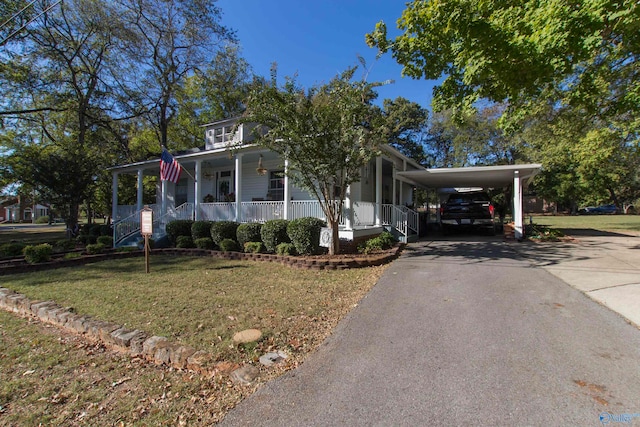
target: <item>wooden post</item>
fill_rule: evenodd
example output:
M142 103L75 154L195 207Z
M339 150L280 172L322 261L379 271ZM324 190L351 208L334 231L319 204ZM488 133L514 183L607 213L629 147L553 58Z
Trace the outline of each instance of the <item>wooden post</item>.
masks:
M149 259L150 251L149 238L153 233L153 211L146 205L140 212L140 226L141 234L144 238L145 264L145 272L148 273L150 272L150 264Z

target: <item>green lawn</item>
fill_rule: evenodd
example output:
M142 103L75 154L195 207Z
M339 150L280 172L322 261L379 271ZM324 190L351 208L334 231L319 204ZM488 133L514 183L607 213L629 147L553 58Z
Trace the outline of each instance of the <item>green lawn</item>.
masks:
M563 230L566 234L571 234L572 230L578 232L586 230L590 230L614 232L625 234L626 233L637 235L640 230L640 215L593 215L559 216L533 216L533 222L540 225L544 225L553 228ZM525 218L528 223L528 217Z
M59 269L43 272L3 276L1 285L27 295L31 300L52 300L77 312L145 331L151 335L160 335L211 353L220 361L235 363L256 363L258 357L268 351L283 350L292 356L283 369L294 366L323 341L337 323L375 284L386 267L379 267L339 271L313 271L299 270L273 263L230 261L213 259L151 255L151 273L144 274L144 257L100 262L80 267ZM52 327L44 331L55 336L42 335L43 327L23 320L4 320L14 315L0 315L0 425L38 425L38 421L55 425L117 425L121 420L125 424L158 425L160 420L176 426L183 416L190 425L209 425L248 392L219 377L204 379L172 371L165 377L162 369L110 355L102 349L98 355L93 347L69 341ZM259 344L234 346L231 339L234 333L247 328L260 328L265 336ZM264 372L264 380L274 376L279 370ZM115 383L124 378L123 388Z
M30 244L50 243L62 239L66 239L66 226L63 224L48 225L28 224L0 224L0 244L14 242Z

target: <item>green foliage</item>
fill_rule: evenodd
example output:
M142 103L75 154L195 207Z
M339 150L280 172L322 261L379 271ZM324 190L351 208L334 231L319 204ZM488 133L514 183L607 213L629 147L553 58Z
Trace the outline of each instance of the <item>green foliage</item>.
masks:
M560 230L554 229L547 226L536 224L529 224L525 226L525 234L528 238L541 241L557 241L561 239L564 235Z
M72 259L76 259L81 257L83 255L79 252L67 252L69 253L65 253L63 259L67 260Z
M49 222L49 216L39 216L35 221L36 224L48 224Z
M63 239L56 241L54 245L53 244L54 250L63 251L67 251L75 249L76 243L74 240L66 239Z
M261 242L261 229L263 225L259 223L246 223L238 226L236 233L237 241L241 247L244 247L247 242Z
M244 246L244 252L249 253L260 253L264 252L264 246L262 242L255 242L249 241L251 242L245 242L243 248Z
M211 226L211 237L215 244L222 248L221 242L226 239L230 239L235 241L237 237L237 230L239 226L238 222L230 221L215 221Z
M80 234L76 239L76 241L83 245L92 244L98 243L97 242L97 236L93 235L86 234Z
M211 235L211 231L212 221L198 220L193 223L191 227L191 236L193 239L195 241L202 238L209 238L210 240Z
M0 246L0 256L7 257L17 257L23 255L23 251L26 245L21 243L6 243L1 245Z
M277 245L276 249L276 253L277 255L286 256L293 256L297 255L297 253L295 245L291 243L281 243Z
M97 237L102 235L101 232L103 226L99 224L91 224L89 225L88 226L88 233L89 235Z
M195 247L194 242L191 236L182 235L177 237L176 243L176 247L179 248L191 248Z
M277 246L282 243L291 243L287 231L288 221L283 219L277 219L275 220L270 220L264 223L261 229L261 239L264 244L267 251L271 253L276 251Z
M193 220L175 220L170 222L166 226L166 232L171 243L171 244L175 246L177 242L177 238L180 236L191 236L192 230Z
M325 222L319 219L311 217L305 217L290 221L287 227L287 233L292 243L295 247L297 252L304 255L318 253L320 248L319 244L321 228L325 226Z
M224 238L226 239L221 240L218 246L219 246L221 251L230 252L238 252L242 251L238 243L234 240L229 238Z
M137 247L129 246L126 246L122 247L116 248L116 252L124 253L127 252L135 252L141 250ZM150 245L151 247L153 246L151 245Z
M100 244L101 244L106 247L113 247L113 238L110 236L104 235L100 235L102 236L97 237L97 243Z
M88 244L86 247L86 252L91 255L103 253L106 249L105 245L104 245L100 243L95 243L97 244Z
M360 253L369 254L374 252L379 251L385 250L391 248L395 244L396 240L392 234L388 232L384 232L380 234L380 235L370 239L358 246L358 250Z
M102 236L113 236L113 227L107 224L101 224L103 225L99 225L99 235Z
M382 83L368 83L364 80L352 81L356 68L350 68L323 85L314 87L306 91L298 86L293 78L288 78L282 87L278 87L275 69L271 81L259 81L253 85L247 100L247 109L241 122L261 124L254 131L256 142L288 159L288 176L298 187L308 190L319 202L328 221L333 227L337 227L347 186L359 180L361 169L379 153L380 146L384 142L386 128L381 126L382 116L379 108L372 104L377 95L374 89ZM339 240L335 239L329 252L336 254L339 250Z
M44 243L46 244L31 245L24 247L23 252L26 261L31 264L39 263L43 262L47 262L51 260L51 256L53 252L53 248L50 244Z
M215 245L213 241L210 237L203 237L194 240L195 247L201 249L209 250L213 250L215 247Z

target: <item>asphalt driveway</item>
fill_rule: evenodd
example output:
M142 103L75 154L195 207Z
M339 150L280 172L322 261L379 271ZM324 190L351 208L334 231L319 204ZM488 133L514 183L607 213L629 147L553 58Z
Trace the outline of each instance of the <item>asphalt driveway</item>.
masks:
M632 423L640 425L640 330L616 313L595 302L551 273L548 268L573 260L572 248L547 250L532 243L503 242L499 239L458 237L447 240L433 240L411 245L386 271L382 278L356 309L337 327L335 333L301 367L267 384L229 413L222 426L322 426L509 425L601 425L600 417L639 414Z

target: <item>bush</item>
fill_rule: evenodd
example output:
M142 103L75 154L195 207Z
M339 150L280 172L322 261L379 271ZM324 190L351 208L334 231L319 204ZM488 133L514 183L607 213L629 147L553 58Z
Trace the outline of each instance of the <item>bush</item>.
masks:
M0 246L0 256L7 257L17 257L23 255L23 251L26 245L21 243L7 243Z
M394 245L396 241L394 237L391 233L387 232L382 232L379 236L369 239L365 242L357 247L360 253L368 254L376 251L380 251L385 250L390 248Z
M107 248L109 247L113 247L113 238L110 236L104 235L100 235L102 236L97 237L97 243L100 244L101 244Z
M258 223L246 223L238 226L236 233L236 240L242 248L248 242L261 242L261 232L262 224Z
M105 251L105 247L103 244L97 243L95 244L88 244L86 247L86 252L91 255L95 254L99 254Z
M240 247L236 241L232 239L226 238L228 239L223 239L219 244L219 246L222 251L233 252L240 252Z
M215 245L213 241L210 237L204 237L196 239L194 241L195 246L200 249L211 250L215 249Z
M237 235L237 229L239 225L237 222L231 221L218 221L212 223L211 228L211 236L215 244L222 248L221 242L226 239L230 239L236 241Z
M190 220L176 220L169 222L166 226L166 232L169 239L171 245L176 246L178 236L191 236L191 228L194 221Z
M93 235L84 234L80 234L76 239L78 242L84 245L97 243L97 236Z
M262 242L246 242L243 247L244 247L244 252L249 253L260 253L264 252L264 246Z
M50 261L53 250L52 246L50 244L44 243L46 244L32 245L24 247L23 252L26 261L31 264Z
M289 256L290 255L297 255L297 253L294 244L290 243L280 243L276 248L276 253L279 255Z
M313 254L319 252L319 244L321 228L325 226L325 222L319 219L311 217L305 217L290 221L287 227L287 233L297 252L304 255L309 254Z
M211 239L211 231L212 221L208 221L200 220L201 221L196 221L192 224L191 231L191 236L194 242L199 239L206 238Z
M81 257L82 256L80 252L69 252L64 255L63 259L67 260L72 259L76 259Z
M54 245L54 249L61 251L67 251L75 249L75 241L73 240L66 239L63 239L56 241Z
M88 234L92 236L96 236L97 237L101 235L101 227L104 225L96 224L92 224L88 225Z
M99 235L102 236L113 236L113 229L111 225L106 224L103 224L99 225Z
M48 224L49 222L49 216L40 216L42 217L38 217L35 221L36 224Z
M176 246L178 248L193 248L194 244L193 240L191 236L182 235L177 237Z
M261 239L264 244L267 251L272 253L276 251L277 246L282 243L290 243L291 241L287 233L288 220L278 219L276 220L269 220L261 227Z

